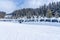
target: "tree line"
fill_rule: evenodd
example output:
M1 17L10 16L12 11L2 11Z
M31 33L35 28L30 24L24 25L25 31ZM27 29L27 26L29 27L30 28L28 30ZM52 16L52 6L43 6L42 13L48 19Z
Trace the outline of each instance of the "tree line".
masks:
M14 10L16 11L12 12L12 16L16 18L23 17L27 16L25 17L30 18L34 16L35 16L39 17L38 16L51 18L52 17L60 17L60 2L53 2L51 3L47 4L49 5L43 4L45 5L41 6L40 7L35 9L31 8L25 8L18 10Z
M35 16L40 17L38 16L45 17L49 17L47 18L56 17L56 18L60 17L60 2L53 2L51 3L47 4L49 5L43 4L45 5L41 6L38 8L32 9L34 8L25 8L13 11L11 14L12 16L12 18L19 18L22 17L20 18L25 17L30 18Z

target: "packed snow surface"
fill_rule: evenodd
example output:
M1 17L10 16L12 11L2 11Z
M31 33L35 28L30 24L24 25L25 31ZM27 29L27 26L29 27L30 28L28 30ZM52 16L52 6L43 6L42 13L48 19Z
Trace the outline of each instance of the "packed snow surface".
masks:
M34 25L32 24L31 24L27 23L29 24L25 23L20 23L22 24L18 23L6 22L0 22L0 40L60 40L60 27L58 26L51 25L51 22L49 26L48 23L46 23L47 25L40 23L39 25L35 24ZM56 22L55 25L57 25ZM52 22L52 24L53 24L53 23ZM41 24L42 24L42 25L41 26ZM59 25L59 24L58 23L58 25Z

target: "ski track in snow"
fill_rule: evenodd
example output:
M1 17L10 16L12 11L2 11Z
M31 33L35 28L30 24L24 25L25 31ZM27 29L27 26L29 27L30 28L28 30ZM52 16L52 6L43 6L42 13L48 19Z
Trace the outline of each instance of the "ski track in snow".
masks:
M14 23L10 22L12 23L8 22L0 22L0 40L60 40L60 27L56 26L44 25L43 24L41 25L42 24L36 25L38 24L34 25L36 24L33 25L29 23L30 24L24 23L20 24L18 23ZM56 22L55 25L57 25ZM45 24L45 23L44 22L44 24ZM53 24L53 23L52 22L52 24Z

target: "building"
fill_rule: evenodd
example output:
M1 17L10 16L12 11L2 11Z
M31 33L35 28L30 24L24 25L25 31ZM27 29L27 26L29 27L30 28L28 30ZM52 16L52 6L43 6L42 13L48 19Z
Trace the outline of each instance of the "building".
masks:
M6 14L5 12L1 12L0 10L0 18L4 18Z
M12 14L6 14L5 17L5 19L11 19L12 18Z

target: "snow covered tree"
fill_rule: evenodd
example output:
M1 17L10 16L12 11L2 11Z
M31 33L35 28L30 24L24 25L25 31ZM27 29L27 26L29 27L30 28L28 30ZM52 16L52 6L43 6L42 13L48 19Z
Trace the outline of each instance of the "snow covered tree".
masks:
M46 15L46 17L51 18L52 16L52 11L49 9L48 8Z
M59 14L56 10L55 15L55 17L58 18L59 16Z

